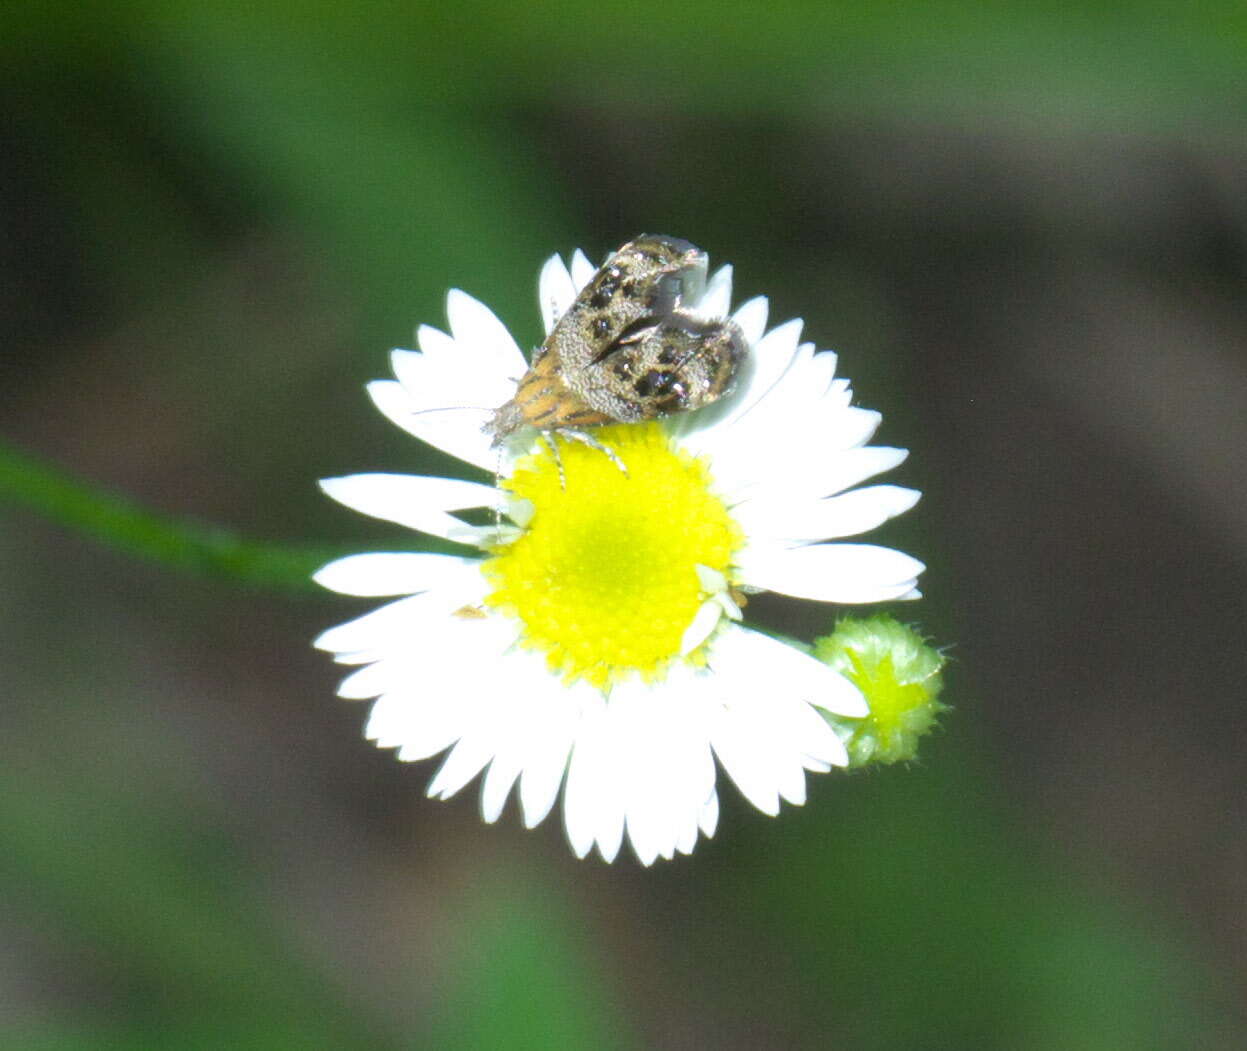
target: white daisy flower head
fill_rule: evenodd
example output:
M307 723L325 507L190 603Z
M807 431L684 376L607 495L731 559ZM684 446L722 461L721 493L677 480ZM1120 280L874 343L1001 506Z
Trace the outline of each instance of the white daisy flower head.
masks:
M512 336L488 308L459 289L447 295L448 332L422 325L416 350L393 351L394 380L375 381L367 389L381 412L405 431L483 471L493 482L395 474L362 474L323 481L327 495L357 511L465 546L464 554L370 553L341 558L320 569L315 580L338 593L395 600L319 636L315 645L357 669L341 683L340 697L373 700L366 736L410 761L447 753L427 792L445 800L482 773L481 804L484 821L496 822L513 790L526 827L542 822L562 793L564 826L574 854L614 860L625 837L642 864L692 851L700 835L713 836L719 814L717 763L749 802L768 815L805 800L805 774L847 765L846 747L823 714L863 717L867 702L851 680L809 654L742 624L741 607L747 594L766 591L842 605L914 598L922 564L900 551L841 539L856 537L913 506L920 494L894 485L860 483L901 463L905 450L869 445L880 414L852 406L849 382L835 376L836 355L801 340L800 319L767 329L768 300L758 296L731 310L732 269L724 265L708 279L683 285L675 308L692 318L722 323L744 347L731 391L693 411L590 428L586 435L517 427L498 436L498 408L512 401L529 366ZM599 271L577 250L567 265L555 255L541 269L538 292L547 340ZM477 525L455 515L473 511Z

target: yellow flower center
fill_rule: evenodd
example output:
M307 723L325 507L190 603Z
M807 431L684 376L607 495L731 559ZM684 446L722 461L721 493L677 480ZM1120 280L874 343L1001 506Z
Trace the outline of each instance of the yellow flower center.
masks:
M569 682L582 678L603 691L634 673L650 680L659 679L681 651L683 637L707 596L697 567L706 567L728 578L732 557L744 538L721 500L712 492L706 464L673 447L660 424L615 425L593 431L594 438L624 463L626 471L599 449L556 436L563 472L548 447L521 459L504 486L531 505L533 515L519 538L487 559L482 569L494 587L486 604L522 622L522 644L545 653L551 670Z

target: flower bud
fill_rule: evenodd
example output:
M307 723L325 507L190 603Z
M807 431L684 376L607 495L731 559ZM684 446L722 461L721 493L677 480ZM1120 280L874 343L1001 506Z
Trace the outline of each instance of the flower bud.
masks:
M825 716L847 746L850 770L872 763L893 763L916 758L919 739L935 726L938 716L946 707L937 699L942 687L941 671L946 659L915 630L882 613L866 619L842 618L832 634L814 640L813 654L859 687L871 711L861 719L829 714Z

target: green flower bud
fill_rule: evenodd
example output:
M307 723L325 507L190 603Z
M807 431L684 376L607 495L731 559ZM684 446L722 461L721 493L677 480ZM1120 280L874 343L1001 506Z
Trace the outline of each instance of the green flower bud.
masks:
M824 714L848 748L850 770L872 763L893 763L916 758L919 739L932 729L945 706L937 700L942 686L941 672L946 658L917 632L884 613L866 619L846 618L839 620L833 633L815 640L812 654L845 676L861 690L871 710L867 717L855 718Z

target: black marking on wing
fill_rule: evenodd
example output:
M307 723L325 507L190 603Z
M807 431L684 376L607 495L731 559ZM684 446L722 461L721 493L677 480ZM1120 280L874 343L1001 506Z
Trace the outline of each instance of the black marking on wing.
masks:
M591 360L590 364L599 364L612 354L620 350L625 344L635 341L641 333L652 327L659 319L652 316L645 316L635 320L623 328L617 336L601 351Z

